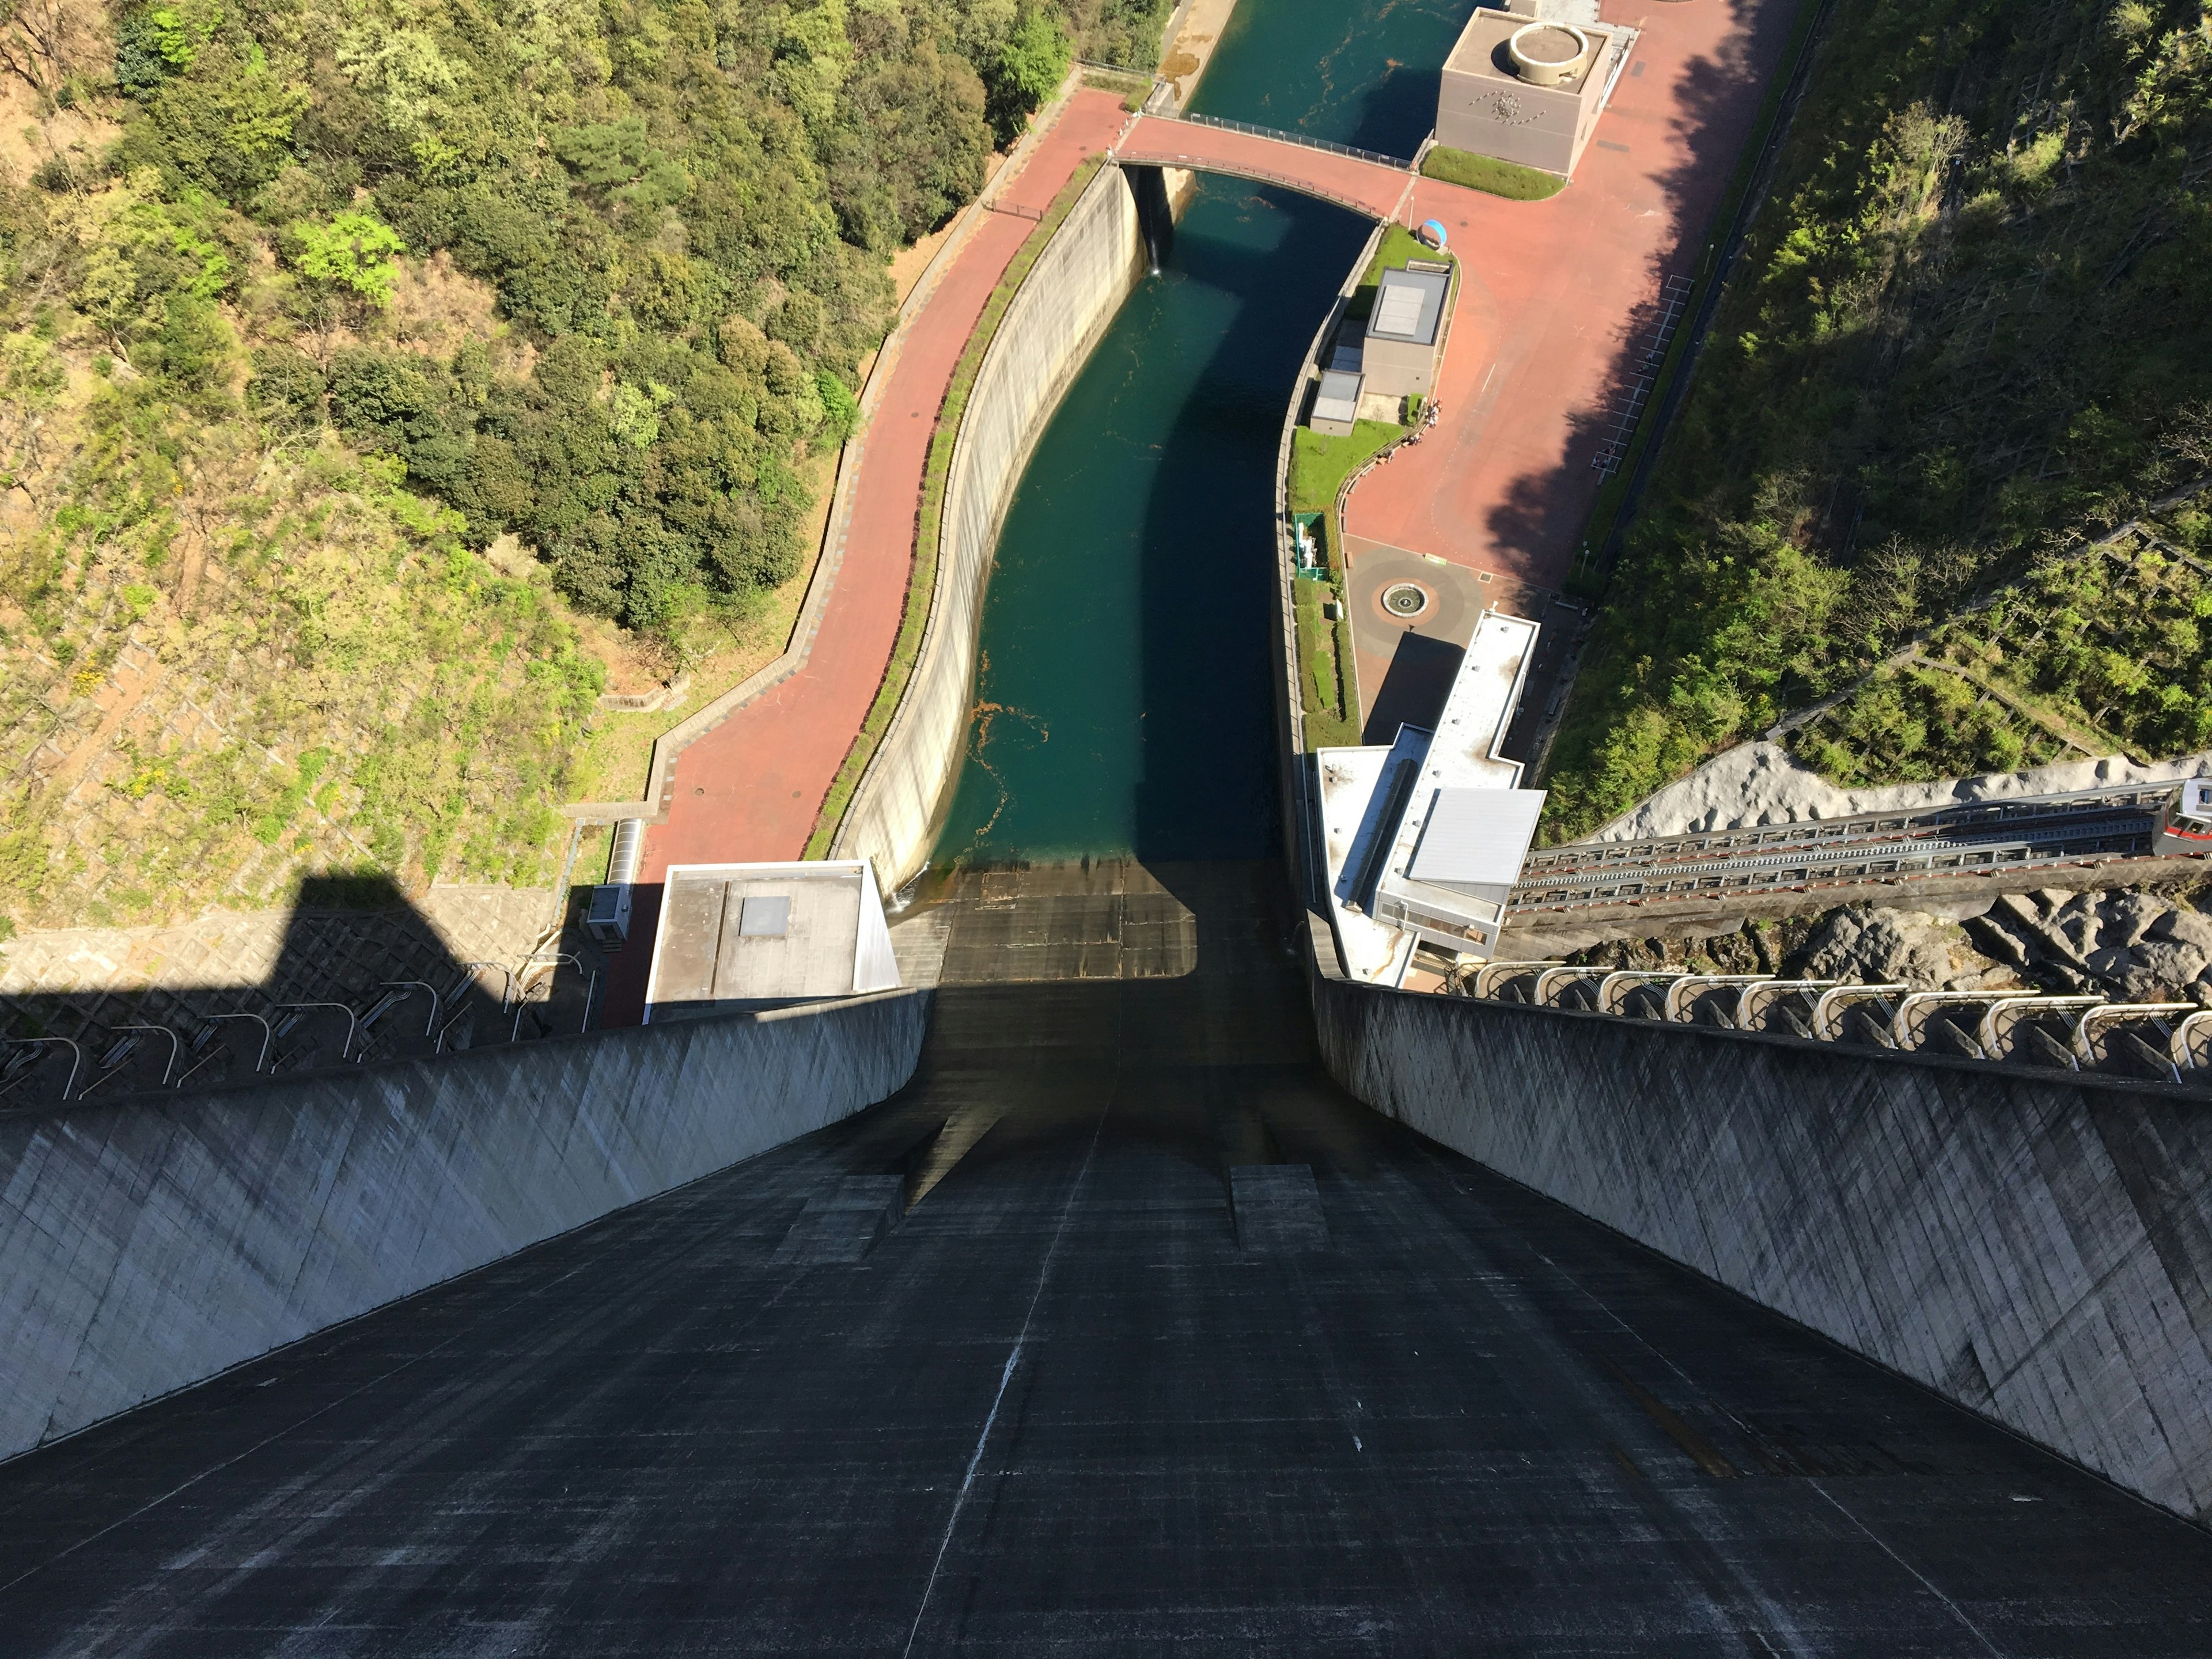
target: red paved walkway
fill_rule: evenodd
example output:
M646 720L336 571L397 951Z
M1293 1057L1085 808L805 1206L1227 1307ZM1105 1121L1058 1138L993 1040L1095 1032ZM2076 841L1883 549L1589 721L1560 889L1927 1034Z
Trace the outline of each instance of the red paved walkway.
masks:
M668 823L649 827L639 873L630 945L614 961L605 1016L608 1024L635 1023L641 1012L662 878L672 863L787 860L799 858L820 806L878 688L897 629L909 575L923 466L936 410L985 303L1036 222L1013 214L988 213L972 231L908 331L866 431L844 556L807 665L687 747L676 762ZM1047 209L1085 157L1109 149L1127 118L1117 96L1087 89L1077 91L997 202L1040 210Z
M1280 184L1336 201L1378 219L1390 219L1403 198L1408 175L1389 167L1287 142L1147 115L1138 120L1115 152L1123 161L1180 166Z
M1555 588L1565 580L1601 479L1590 465L1613 388L1665 276L1692 276L1710 222L1782 52L1796 0L1688 0L1656 7L1607 3L1606 18L1639 23L1644 35L1568 190L1544 203L1515 203L1425 179L1417 185L1411 219L1441 219L1462 261L1462 283L1437 394L1443 415L1424 443L1401 451L1359 484L1346 511L1349 533Z

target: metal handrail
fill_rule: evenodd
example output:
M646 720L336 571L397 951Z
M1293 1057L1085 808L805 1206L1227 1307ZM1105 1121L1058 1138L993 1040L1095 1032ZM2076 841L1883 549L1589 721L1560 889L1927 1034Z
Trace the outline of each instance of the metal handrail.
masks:
M1655 969L1651 970L1618 970L1608 973L1601 980L1597 994L1597 1011L1605 1013L1620 1013L1619 1003L1627 992L1638 987L1662 983L1670 984L1688 975L1686 969Z
M254 1074L258 1074L266 1062L273 1038L272 1026L265 1017L248 1011L209 1014L204 1017L210 1023L223 1020L252 1020L260 1024L264 1034L262 1044L252 1069Z
M1298 133L1214 116L1188 112L1161 113L1152 118L1224 130L1337 155L1404 172L1411 171L1413 163L1406 158L1369 150Z
M1978 1043L1988 1059L2002 1061L2010 1047L2009 1028L2023 1018L2043 1012L2072 1012L2100 1006L2103 1000L2096 995L2051 995L2024 994L1996 1001L1984 1015L1977 1032ZM2074 1056L2069 1043L2065 1051L2069 1068L2079 1070L2079 1062Z
M358 1018L349 1004L324 1000L312 1000L276 1006L279 1012L303 1011L312 1009L333 1009L344 1012L348 1019L347 1035L342 1044L339 1058L341 1063L348 1060L357 1033ZM285 1034L289 1035L289 1022Z
M1554 988L1577 979L1602 979L1608 970L1601 968L1571 966L1564 966L1542 971L1539 975L1534 991L1535 1006L1552 1007L1559 1006L1552 1000Z
M1694 1023L1694 1009L1689 1006L1690 999L1703 995L1706 991L1732 986L1746 986L1771 981L1771 975L1759 974L1746 975L1706 974L1686 974L1668 987L1664 1005L1664 1018L1671 1023ZM1741 1006L1741 993L1737 1000L1737 1008ZM1729 1023L1733 1025L1732 1014Z
M2212 1011L2201 1011L2185 1018L2174 1029L2171 1041L2171 1057L2177 1073L2207 1069L2200 1066L2195 1056L2195 1033L2201 1030L2212 1037Z
M1497 979L1508 974L1536 972L1567 965L1555 959L1546 960L1488 962L1479 967L1476 972L1472 994L1477 999L1490 1000L1495 992Z
M2100 1015L2107 1027L2127 1018L2148 1018L2162 1025L2166 1016L2176 1013L2192 1016L2199 1011L2196 1003L2141 1004L2119 1004L2104 1003L2086 1011L2075 1030L2073 1048L2081 1070L2101 1065L2106 1057L2097 1043ZM2180 1083L2179 1070L2169 1056L2161 1057L2172 1082ZM2172 1032L2164 1032L2171 1044Z
M1923 1047L1926 1024L1925 1018L1916 1019L1913 1016L1928 1014L1944 1006L1960 1006L2016 1000L2021 994L2018 988L1999 990L1915 992L1900 1000L1893 1016L1891 1031L1893 1045L1902 1052L1919 1052ZM1973 1048L1978 1058L1990 1057L1975 1038L1960 1030L1958 1035Z
M1823 994L1815 1004L1813 1024L1815 1036L1820 1040L1832 1042L1841 1041L1833 1026L1834 1013L1850 1000L1864 998L1881 999L1895 994L1910 993L1910 987L1902 983L1885 983L1872 985L1840 985Z
M428 981L417 979L380 982L387 989L402 989L422 988L430 1000L430 1012L426 1022L424 1035L428 1036L434 1031L441 1000L434 987Z
M1741 1030L1763 1030L1764 1003L1778 1000L1779 996L1793 993L1822 993L1837 988L1842 981L1829 980L1790 980L1767 979L1747 986L1740 996L1735 1018L1735 1029Z
M71 1068L60 1097L62 1102L68 1102L75 1086L82 1063L82 1050L74 1039L55 1036L8 1037L8 1042L28 1046L45 1044L58 1044L67 1047L72 1053Z
M168 1037L170 1043L169 1057L165 1065L160 1087L167 1087L182 1049L181 1041L176 1032L165 1025L131 1024L112 1028L119 1030L156 1032Z
M469 987L474 983L476 972L486 969L495 969L502 974L504 981L500 1005L501 1012L507 1012L513 994L514 973L502 963L489 961L464 962L459 966L467 970L467 976L455 986L446 999L449 1002L458 1002Z

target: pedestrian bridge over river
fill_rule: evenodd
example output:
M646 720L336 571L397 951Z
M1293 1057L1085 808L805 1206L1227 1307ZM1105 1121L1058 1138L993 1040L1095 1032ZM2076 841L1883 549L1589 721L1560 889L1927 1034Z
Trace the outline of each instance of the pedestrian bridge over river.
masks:
M1124 165L1181 167L1291 188L1376 220L1389 221L1402 215L1417 177L1408 161L1258 128L1198 118L1175 118L1146 114L1133 123L1112 151L1112 159Z

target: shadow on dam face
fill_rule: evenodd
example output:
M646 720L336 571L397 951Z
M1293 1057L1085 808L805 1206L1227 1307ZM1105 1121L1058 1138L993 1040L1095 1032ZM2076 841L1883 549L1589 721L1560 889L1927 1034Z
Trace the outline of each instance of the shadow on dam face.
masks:
M944 907L944 984L922 1066L901 1094L854 1119L0 1467L1 1611L13 1654L945 1651L2012 1654L2184 1654L2212 1646L2212 1538L1356 1104L1319 1069L1272 866L1188 865L975 873ZM1030 983L977 983L1031 938Z

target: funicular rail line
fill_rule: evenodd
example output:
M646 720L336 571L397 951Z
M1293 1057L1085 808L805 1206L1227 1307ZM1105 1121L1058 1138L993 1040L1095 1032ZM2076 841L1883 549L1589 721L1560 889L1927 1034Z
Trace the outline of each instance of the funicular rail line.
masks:
M2155 816L2173 787L2132 786L1626 842L1577 844L1531 854L1508 906L1519 914L1710 894L1717 896L1874 879L1962 874L2150 855Z

